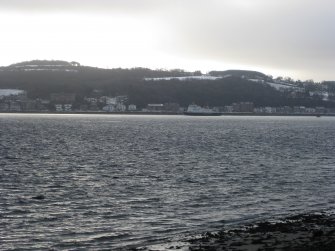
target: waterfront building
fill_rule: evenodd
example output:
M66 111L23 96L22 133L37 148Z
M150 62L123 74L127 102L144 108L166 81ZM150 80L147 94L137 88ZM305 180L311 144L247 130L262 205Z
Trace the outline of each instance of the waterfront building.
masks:
M116 107L116 111L121 112L125 112L127 107L125 107L127 106L122 103L117 103Z
M68 112L72 111L72 104L65 104L63 105L65 113L66 112Z
M128 107L128 111L136 111L137 109L136 105L132 104L131 103Z
M105 106L102 108L103 111L108 112L115 112L116 110L116 108L114 104L109 104Z
M224 112L228 113L232 113L234 111L234 107L232 106L224 106Z
M62 104L55 104L55 108L56 112L62 112L63 110Z
M326 113L326 108L324 107L316 107L315 110L316 108L316 113L320 114L325 113Z
M162 104L148 104L147 106L147 110L150 111L164 111L164 105Z

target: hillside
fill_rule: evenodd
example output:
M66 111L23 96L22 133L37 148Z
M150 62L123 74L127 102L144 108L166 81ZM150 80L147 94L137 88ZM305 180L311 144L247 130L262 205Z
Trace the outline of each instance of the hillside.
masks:
M236 70L222 71L212 71L205 75L198 72L186 72L182 70L152 70L144 68L122 69L105 69L83 66L76 62L34 60L15 64L0 68L0 89L21 89L26 91L30 99L41 98L48 99L52 93L75 93L78 103L86 97L127 95L129 103L135 104L139 107L144 107L149 103L176 103L185 106L193 102L201 105L222 106L237 102L247 101L252 102L257 106L300 106L313 107L318 106L335 107L333 96L334 82L316 83L287 80L280 78L274 79L260 72Z

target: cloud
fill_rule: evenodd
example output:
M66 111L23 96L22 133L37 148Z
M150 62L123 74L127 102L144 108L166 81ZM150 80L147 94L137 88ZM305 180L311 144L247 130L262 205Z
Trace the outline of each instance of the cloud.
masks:
M193 61L214 62L222 62L226 65L247 65L260 67L295 71L308 77L323 78L335 77L332 72L335 67L335 51L334 47L335 41L335 16L332 12L335 8L335 2L327 0L216 0L93 0L0 0L0 11L32 13L54 14L59 12L87 16L87 20L100 16L111 17L116 15L135 20L140 24L146 25L150 22L155 24L150 28L149 32L156 42L155 47L160 53ZM158 67L165 62L156 62ZM146 26L142 26L144 31Z
M156 7L163 6L168 1L156 0L90 0L22 0L1 0L0 7L3 11L5 9L7 10L29 12L33 11L34 12L68 12L66 11L75 12L112 12L117 11L140 12L148 12L153 11Z
M187 9L170 19L170 37L168 49L177 54L182 54L186 57L203 58L249 65L289 69L301 72L324 71L335 67L335 47L335 31L334 27L335 17L332 12L335 6L331 1L318 2L314 1L280 1L259 1L252 6L244 0L240 0L238 4L226 1L215 6L204 5L191 11Z

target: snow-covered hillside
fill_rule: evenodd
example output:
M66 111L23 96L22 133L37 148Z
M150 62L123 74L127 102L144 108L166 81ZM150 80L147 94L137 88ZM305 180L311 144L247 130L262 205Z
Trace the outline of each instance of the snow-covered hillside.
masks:
M78 66L80 66L80 64L76 62L56 61L36 60L32 60L34 61L29 61L10 65L7 67L0 68L0 71L31 71L51 71L55 72L60 71L65 72L63 71L70 72L78 72Z
M24 90L12 89L0 89L0 97L15 95L20 95L25 93L25 91Z
M200 76L193 76L175 77L170 77L152 78L144 78L145 81L160 81L165 80L169 81L170 80L177 79L181 81L192 80L215 80L220 78L222 77L218 77L207 75L202 75Z

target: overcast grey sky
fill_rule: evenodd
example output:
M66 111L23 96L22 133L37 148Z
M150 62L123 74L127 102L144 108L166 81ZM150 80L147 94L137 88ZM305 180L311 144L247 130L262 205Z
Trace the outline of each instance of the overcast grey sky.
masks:
M242 69L258 70L267 74L289 76L298 79L335 80L335 1L326 0L158 0L0 0L0 28L1 32L0 53L0 65L6 65L16 62L34 59L52 59L75 60L87 65L103 67L118 67L181 68L188 70L201 70L205 72L211 70Z

